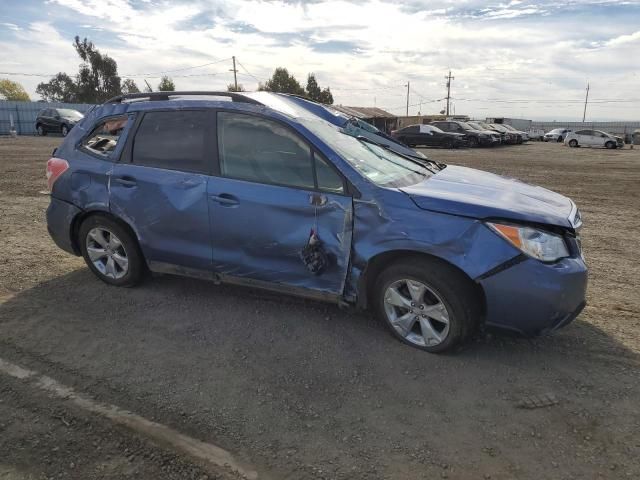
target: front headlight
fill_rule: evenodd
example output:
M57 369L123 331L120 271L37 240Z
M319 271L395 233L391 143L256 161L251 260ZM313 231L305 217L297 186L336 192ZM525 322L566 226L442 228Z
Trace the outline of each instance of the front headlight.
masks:
M566 244L562 236L538 229L526 226L520 226L491 223L486 224L499 235L524 253L534 258L544 262L551 262L569 256L569 252Z

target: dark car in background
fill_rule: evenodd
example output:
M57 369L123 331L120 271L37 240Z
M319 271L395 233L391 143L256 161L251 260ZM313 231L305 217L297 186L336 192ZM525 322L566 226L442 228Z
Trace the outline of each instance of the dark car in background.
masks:
M417 124L405 127L401 129L392 131L390 135L410 147L419 146L432 146L448 148L454 148L466 145L465 135L462 133L445 132L434 125Z
M64 136L85 116L77 110L62 108L47 108L40 111L36 119L35 125L38 135L43 136L49 133L60 133Z
M446 120L447 121L435 121L430 123L430 125L437 127L445 132L463 134L467 144L471 147L500 145L500 136L499 134L476 130L466 123L467 122Z

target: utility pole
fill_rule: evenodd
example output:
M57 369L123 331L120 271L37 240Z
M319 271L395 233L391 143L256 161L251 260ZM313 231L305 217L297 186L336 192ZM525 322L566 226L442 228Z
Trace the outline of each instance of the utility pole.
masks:
M451 71L449 71L449 75L444 78L447 80L446 87L447 85L447 94L446 101L447 99L446 108L446 114L447 118L449 116L450 104L450 92L451 82L455 77L451 77Z
M586 93L585 102L583 114L583 118L582 122L584 123L586 118L586 112L588 100L589 88L590 88L589 83L587 84Z
M233 65L233 69L229 70L233 72L234 76L234 86L236 93L238 90L237 76L236 61L236 57L234 56L232 56Z
M408 118L409 114L409 97L410 87L410 83L408 80L407 86L407 90L406 109L406 115Z

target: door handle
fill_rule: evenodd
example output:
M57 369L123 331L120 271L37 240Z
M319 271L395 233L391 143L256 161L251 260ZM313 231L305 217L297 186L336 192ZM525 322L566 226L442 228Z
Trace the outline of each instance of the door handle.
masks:
M210 198L218 203L223 206L237 206L239 203L238 199L232 195L223 193L219 195L210 195Z
M136 187L137 183L135 179L131 177L115 177L114 180L116 182L127 188Z

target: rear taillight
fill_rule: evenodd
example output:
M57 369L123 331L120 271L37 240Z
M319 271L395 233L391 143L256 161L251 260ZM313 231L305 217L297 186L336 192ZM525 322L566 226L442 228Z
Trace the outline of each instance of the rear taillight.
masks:
M55 182L69 167L69 165L67 161L63 159L53 157L48 160L46 170L46 174L49 191L51 191Z

